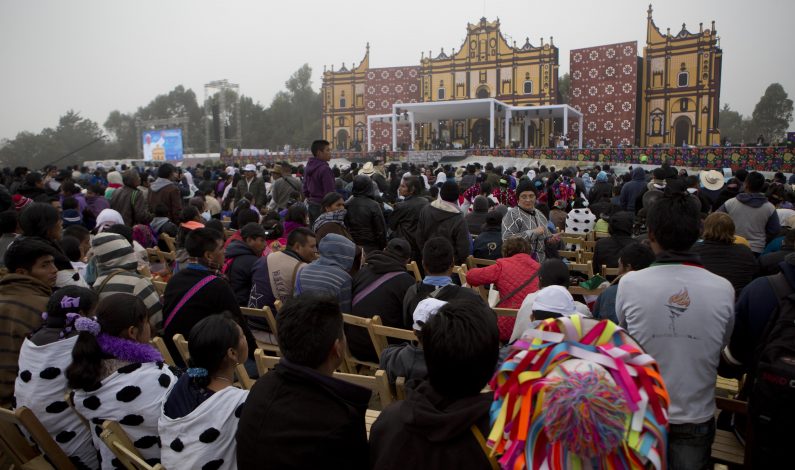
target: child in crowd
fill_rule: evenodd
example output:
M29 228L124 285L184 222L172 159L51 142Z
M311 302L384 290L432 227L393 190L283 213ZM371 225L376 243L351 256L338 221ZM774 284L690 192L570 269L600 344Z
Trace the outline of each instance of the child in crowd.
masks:
M69 389L64 372L70 364L72 351L78 339L75 323L79 318L92 316L98 301L97 295L90 289L74 286L67 286L56 291L49 299L46 312L42 313L44 323L23 342L19 357L19 373L15 382L14 396L17 407L27 407L33 412L77 468L98 468L97 453L91 439L91 432L82 422L79 416L63 399Z

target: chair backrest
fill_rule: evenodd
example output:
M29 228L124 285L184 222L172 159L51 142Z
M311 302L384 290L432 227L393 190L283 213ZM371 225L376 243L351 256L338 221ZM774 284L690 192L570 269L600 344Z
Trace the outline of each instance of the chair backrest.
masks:
M173 238L169 235L165 233L161 233L158 238L164 241L169 251L172 255L177 253L176 252L176 246L175 239Z
M582 249L587 252L593 252L595 247L596 241L594 240L586 240L582 242Z
M129 437L119 424L118 422L107 420L102 425L103 430L100 436L100 438L127 470L163 470L162 465L158 464L152 466L148 465L137 450L136 450Z
M378 364L372 362L359 360L352 355L347 347L345 349L344 365L346 370L352 373L356 373L359 366L360 366L370 369L378 369ZM366 329L369 335L371 320L372 319L355 316L350 314L342 313L344 323L352 327L357 327Z
M265 306L261 309L245 307L240 307L243 315L263 319L265 320L270 328L274 338L278 337L277 327L275 317L270 307ZM259 338L257 338L257 345L264 349L279 354L278 342L268 343Z
M151 339L151 343L156 347L161 354L165 363L173 367L176 367L176 364L167 347L162 337L156 336Z
M618 276L619 274L619 268L610 268L605 265L601 265L601 274L604 276Z
M407 271L413 274L415 278L416 281L418 282L422 281L422 277L417 263L416 261L412 261L406 265L406 267Z
M466 274L468 271L467 264L462 264L459 266L454 266L452 273L458 275L461 286L468 287L466 278Z
M585 274L589 277L593 277L593 269L591 261L586 263L571 263L567 264L569 271L574 271L581 272Z
M260 378L266 374L273 369L275 365L279 363L280 359L279 357L267 356L262 349L256 349L254 355L257 368Z
M152 281L152 283L158 295L163 296L165 292L167 284L167 282L159 281Z
M380 360L383 351L388 345L388 338L393 338L408 341L417 341L416 333L412 330L407 330L383 325L380 316L374 316L371 320L369 330L371 339L375 348L377 354Z
M561 258L564 258L570 260L568 261L577 262L579 259L579 252L575 251L559 250L558 253Z
M467 258L466 263L469 269L472 269L478 267L484 267L496 264L495 260L476 258L470 254Z
M610 236L611 235L607 232L592 232L595 234L595 238L596 240L604 238L609 238Z
M225 236L227 239L233 236L236 232L236 230L230 229L225 229L224 232L225 232Z
M21 407L13 411L0 408L0 447L5 455L11 459L15 466L22 468L54 468L71 470L75 468L72 462L61 448L54 440L31 410L25 407ZM19 429L25 429L38 446L38 450L20 433Z
M255 380L251 378L243 364L237 364L235 367L235 375L237 376L237 380L241 388L245 390L249 390L254 386Z
M594 253L591 251L578 250L578 255L579 253L579 258L578 262L581 263L588 263L593 261Z
M274 301L274 305L276 312L277 313L281 311L283 307L283 305L282 301L277 299L277 300Z
M384 408L393 402L395 399L391 391L385 371L377 369L374 376L354 374L335 372L334 377L338 379L343 380L368 389L379 394L380 401Z
M602 287L591 290L585 289L579 286L571 286L567 288L572 295L599 295L606 289Z
M391 391L386 374L383 370L376 370L374 376L335 372L334 377L366 388L379 394L380 400L384 407L391 403L395 399ZM254 355L260 377L270 372L280 360L278 357L266 356L262 350L256 349Z
M395 395L397 400L406 400L406 381L405 377L396 377L395 386Z
M184 338L182 334L177 333L173 337L173 341L181 357L185 364L188 364L190 356L188 345L188 341Z
M518 310L519 309L505 308L493 308L493 310L498 317L500 316L505 317L511 317L515 318L517 316Z

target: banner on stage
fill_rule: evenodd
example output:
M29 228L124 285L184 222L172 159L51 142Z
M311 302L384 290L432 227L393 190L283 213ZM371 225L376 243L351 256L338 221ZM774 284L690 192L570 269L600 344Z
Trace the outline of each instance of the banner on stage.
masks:
M157 130L143 131L142 135L144 160L149 161L160 161L183 160L183 154L182 129L165 129L163 130Z

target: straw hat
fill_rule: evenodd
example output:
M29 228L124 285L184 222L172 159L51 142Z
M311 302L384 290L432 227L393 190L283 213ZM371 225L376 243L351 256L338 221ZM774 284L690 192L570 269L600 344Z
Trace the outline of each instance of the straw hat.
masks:
M716 170L710 170L706 171L701 171L699 175L700 182L703 187L709 190L713 191L720 190L724 185L724 178L722 174Z

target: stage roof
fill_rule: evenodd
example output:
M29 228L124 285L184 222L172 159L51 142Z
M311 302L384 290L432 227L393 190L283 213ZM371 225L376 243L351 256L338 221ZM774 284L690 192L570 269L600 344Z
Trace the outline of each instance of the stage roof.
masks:
M583 115L575 109L565 104L557 105L531 106L512 106L492 98L484 98L482 99L439 101L418 103L402 103L393 105L393 114L413 113L415 122L432 122L438 120L453 119L490 118L492 104L495 108L494 117L504 117L509 109L515 117L517 112L528 112L527 118L564 118L564 109L568 108L568 114L570 118L578 118ZM379 115L385 117L389 115Z

